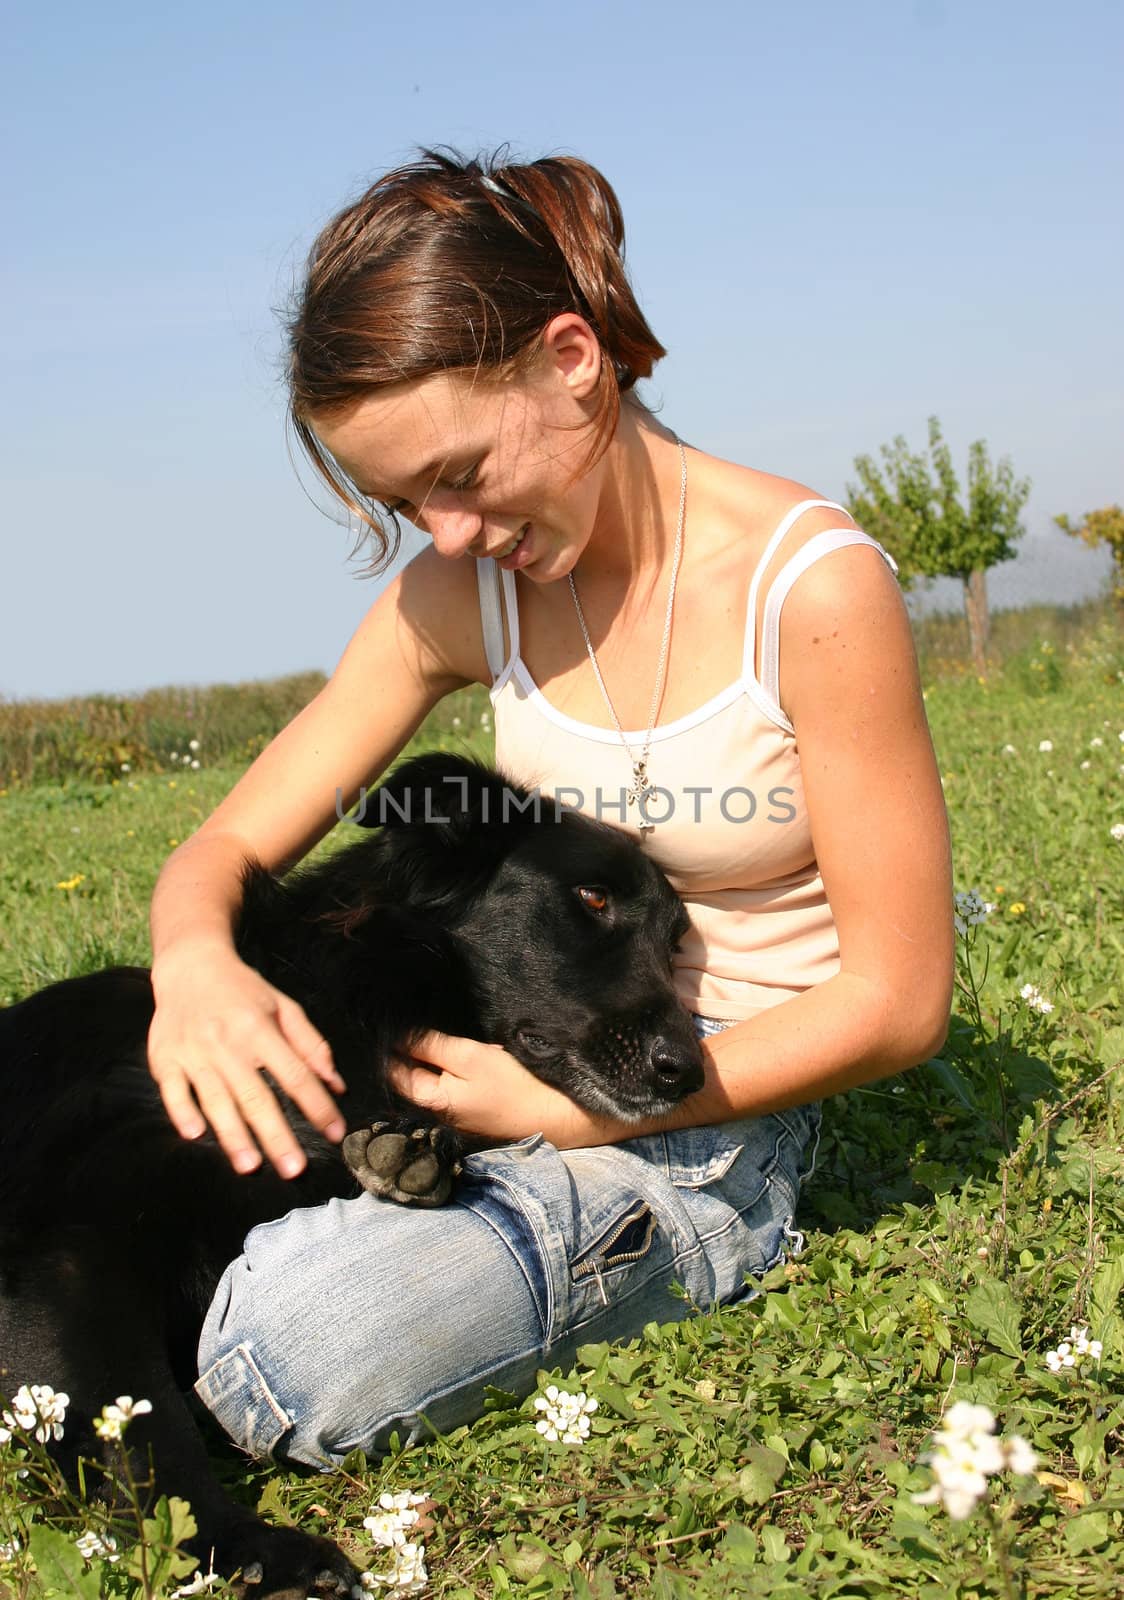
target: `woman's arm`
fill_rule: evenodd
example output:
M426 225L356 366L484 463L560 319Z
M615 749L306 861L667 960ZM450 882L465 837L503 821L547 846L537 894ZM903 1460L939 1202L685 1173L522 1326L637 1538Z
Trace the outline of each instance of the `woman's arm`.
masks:
M814 847L838 931L841 961L837 976L704 1042L706 1084L667 1117L629 1125L583 1111L496 1049L430 1035L416 1053L442 1072L400 1068L399 1086L467 1131L507 1139L540 1130L562 1148L611 1142L653 1130L727 1121L806 1102L909 1068L933 1055L945 1038L953 983L952 887L947 822L939 777L925 718L908 618L896 583L878 552L862 546L837 551L815 564L794 584L781 617L781 700L796 732Z
M184 1137L197 1137L209 1122L234 1166L246 1172L260 1163L259 1146L284 1176L300 1172L306 1161L262 1069L328 1137L342 1137L343 1122L324 1084L342 1090L328 1047L299 1006L238 959L233 941L245 864L251 859L278 871L301 859L336 821L338 788L348 808L396 755L438 699L485 669L475 612L475 574L469 563L443 563L427 549L380 596L360 626L326 687L267 747L197 832L174 852L161 871L152 900L153 984L157 1007L149 1038L150 1066L173 1124Z

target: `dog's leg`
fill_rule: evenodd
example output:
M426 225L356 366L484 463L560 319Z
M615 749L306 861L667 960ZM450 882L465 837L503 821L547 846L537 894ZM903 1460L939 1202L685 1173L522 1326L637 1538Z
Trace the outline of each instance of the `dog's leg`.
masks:
M347 1135L341 1148L346 1165L365 1190L377 1196L405 1204L430 1207L442 1205L449 1199L461 1170L462 1143L452 1129L427 1123L417 1114L404 1113L391 1116Z
M205 1447L171 1367L160 1287L160 1264L119 1261L92 1230L66 1227L40 1243L34 1260L6 1261L0 1297L0 1388L9 1395L23 1383L45 1382L71 1396L61 1443L51 1448L73 1483L80 1456L103 1467L104 1477L87 1468L85 1476L91 1492L119 1506L126 1464L147 1510L161 1494L188 1500L199 1531L185 1545L206 1571L210 1561L223 1576L240 1575L248 1596L358 1597L366 1593L353 1566L331 1541L296 1529L271 1526L229 1497L214 1479ZM128 1423L123 1444L99 1441L93 1425L105 1405L125 1393L151 1401L152 1411Z

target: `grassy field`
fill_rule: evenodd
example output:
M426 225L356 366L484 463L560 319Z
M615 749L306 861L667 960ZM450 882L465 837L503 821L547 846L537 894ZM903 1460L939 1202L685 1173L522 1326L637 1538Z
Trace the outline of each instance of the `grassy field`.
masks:
M474 1427L327 1478L250 1468L215 1442L222 1474L270 1515L329 1533L379 1574L392 1562L362 1525L381 1492L415 1491L431 1503L410 1534L424 1546L430 1594L452 1600L501 1595L607 1600L611 1596L969 1600L1124 1594L1124 975L1124 788L1124 647L1109 618L1078 629L1045 614L1023 626L988 684L942 665L943 639L922 650L927 700L952 820L958 890L976 889L992 909L960 939L959 993L942 1057L904 1077L830 1101L820 1165L805 1199L806 1253L762 1282L759 1297L738 1309L650 1327L631 1345L585 1347L579 1369L542 1378L598 1399L586 1443L549 1443L535 1431L533 1402L498 1393ZM193 720L59 781L33 781L44 768L15 762L17 708L0 708L0 928L0 1000L9 1001L46 981L114 961L146 960L145 905L159 862L231 784L244 760L196 702ZM17 1480L14 1447L0 1448L0 1591L22 1596L168 1595L188 1578L158 1556L172 1526L148 1528L147 1570L119 1526L120 1562L62 1557L97 1513L38 1509L38 1478ZM934 1480L923 1459L942 1416L960 1399L989 1407L1001 1434L1022 1436L1038 1456L1033 1473L998 1473L970 1516L914 1501ZM487 751L487 699L478 693L445 704L417 744ZM1046 1360L1076 1324L1104 1349L1055 1372Z

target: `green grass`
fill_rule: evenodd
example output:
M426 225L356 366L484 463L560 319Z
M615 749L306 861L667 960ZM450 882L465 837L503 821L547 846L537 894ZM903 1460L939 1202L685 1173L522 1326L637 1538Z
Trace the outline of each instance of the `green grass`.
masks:
M378 1562L361 1522L382 1489L424 1491L433 1503L424 1532L431 1593L442 1598L612 1596L969 1600L1120 1595L1124 1561L1124 1108L1124 847L1109 830L1124 819L1124 654L1110 629L1097 625L1070 640L1034 628L988 683L926 672L927 700L952 820L957 888L976 888L997 907L961 946L959 992L948 1044L935 1063L828 1103L820 1167L805 1196L806 1253L769 1275L748 1305L649 1328L629 1345L585 1347L578 1370L553 1377L599 1398L590 1441L580 1448L545 1444L534 1431L530 1401L495 1393L482 1420L449 1436L325 1478L250 1467L215 1443L220 1471L252 1504L337 1537L362 1563ZM162 855L203 817L240 768L204 762L198 771L15 787L0 799L0 999L111 960L146 960L145 901ZM1040 1455L1036 1477L997 1479L992 1499L961 1524L911 1498L932 1480L919 1458L945 1407L964 1397L990 1406L1002 1430L1023 1434ZM418 742L484 751L483 699L470 696L426 726ZM1076 1321L1104 1341L1104 1360L1078 1374L1050 1374L1043 1359ZM88 1595L143 1593L136 1574L94 1563ZM11 1594L88 1593L51 1585L7 1567ZM0 1546L16 1495L29 1493L10 1479L0 1489ZM1024 983L1036 983L1055 1009L1041 1016L1018 997Z

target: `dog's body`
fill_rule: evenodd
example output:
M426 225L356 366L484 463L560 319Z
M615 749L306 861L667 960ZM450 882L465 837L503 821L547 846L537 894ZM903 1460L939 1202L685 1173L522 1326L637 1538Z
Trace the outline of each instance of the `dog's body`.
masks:
M0 1390L9 1398L21 1384L48 1383L72 1397L60 1454L66 1466L101 1453L91 1420L120 1393L150 1399L153 1413L131 1424L127 1440L143 1479L152 1448L157 1491L189 1498L200 1529L193 1548L220 1571L248 1575L258 1594L360 1594L356 1571L332 1543L294 1529L273 1528L227 1498L214 1480L184 1395L194 1379L198 1330L219 1276L251 1227L292 1209L366 1189L399 1201L437 1205L450 1193L465 1146L455 1134L389 1092L385 1070L392 1053L429 1028L502 1044L534 1072L591 1108L629 1117L667 1109L702 1082L698 1043L671 986L671 954L686 925L682 906L658 870L618 831L545 805L537 821L527 795L475 764L440 756L407 763L378 791L380 832L281 882L258 868L248 870L238 945L241 956L300 1003L328 1040L349 1090L342 1107L353 1132L340 1153L287 1106L309 1161L301 1178L285 1183L268 1168L236 1177L212 1136L187 1144L171 1128L147 1070L146 1038L154 1007L147 969L117 969L56 984L0 1014Z

